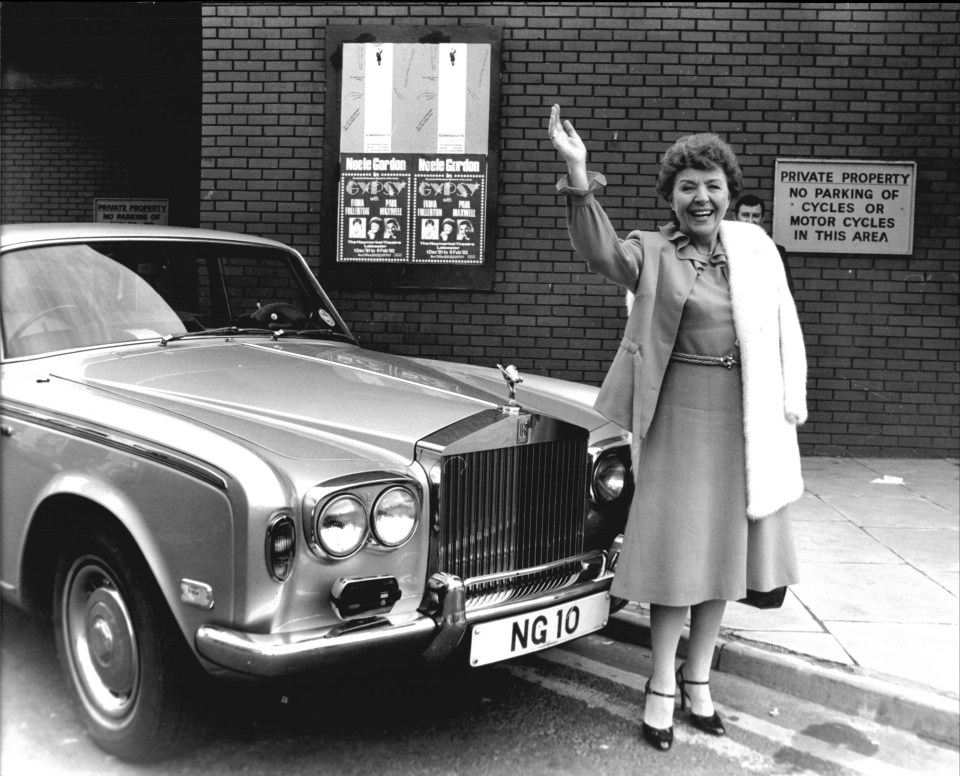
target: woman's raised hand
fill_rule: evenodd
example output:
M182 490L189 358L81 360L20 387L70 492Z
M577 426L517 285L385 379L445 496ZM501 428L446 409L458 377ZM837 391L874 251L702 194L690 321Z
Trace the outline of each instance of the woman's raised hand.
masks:
M563 161L565 161L571 174L581 171L585 173L587 153L585 145L569 120L561 121L559 105L553 104L548 125L548 135L554 147Z

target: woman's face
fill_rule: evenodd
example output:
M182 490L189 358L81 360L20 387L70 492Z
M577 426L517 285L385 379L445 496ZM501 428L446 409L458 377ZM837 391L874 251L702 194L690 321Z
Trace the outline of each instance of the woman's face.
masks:
M675 178L671 200L671 208L675 214L681 231L696 240L703 242L712 242L726 213L730 203L729 191L725 173L720 169L703 170L688 168L679 172Z

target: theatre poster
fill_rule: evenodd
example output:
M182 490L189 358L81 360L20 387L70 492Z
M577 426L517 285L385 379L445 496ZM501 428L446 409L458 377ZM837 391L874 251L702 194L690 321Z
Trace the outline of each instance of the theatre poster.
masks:
M336 177L335 210L324 221L335 232L334 260L323 263L339 285L350 287L437 288L492 288L494 227L491 192L496 192L496 116L500 31L490 28L451 28L413 37L411 30L391 28L331 28L334 73L339 89L332 115L338 116L335 161Z

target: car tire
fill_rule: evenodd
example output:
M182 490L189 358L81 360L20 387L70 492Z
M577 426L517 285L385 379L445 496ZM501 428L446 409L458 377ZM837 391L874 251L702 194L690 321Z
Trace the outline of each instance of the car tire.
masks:
M186 743L193 728L189 688L192 676L190 655L148 568L131 542L119 534L70 536L57 562L53 603L55 640L61 667L77 699L82 720L91 738L101 749L123 760L141 763L160 759Z

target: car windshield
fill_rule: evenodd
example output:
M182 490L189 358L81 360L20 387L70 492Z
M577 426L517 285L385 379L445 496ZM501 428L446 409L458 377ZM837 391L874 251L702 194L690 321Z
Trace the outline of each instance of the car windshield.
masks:
M327 299L318 291L295 256L277 248L211 242L149 241L105 241L28 248L6 252L0 259L0 294L4 357L15 358L86 347L229 331L232 327L253 332L347 336Z

